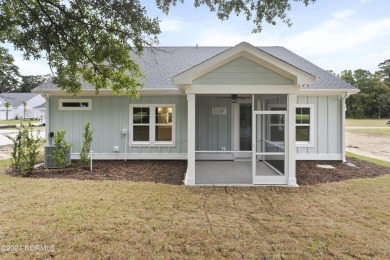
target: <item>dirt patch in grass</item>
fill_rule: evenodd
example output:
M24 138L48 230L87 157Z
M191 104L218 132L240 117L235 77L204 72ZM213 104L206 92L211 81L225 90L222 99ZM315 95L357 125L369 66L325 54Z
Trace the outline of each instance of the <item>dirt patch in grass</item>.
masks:
M91 172L89 166L81 165L76 161L69 167L58 169L45 169L42 167L37 168L32 175L33 178L53 178L66 179L89 180L124 180L136 182L149 182L179 185L183 184L184 177L187 166L187 161L95 161L93 165L93 171ZM337 182L354 178L371 178L386 174L390 174L390 168L378 165L365 161L353 158L348 158L348 162L352 163L357 166L353 167L339 161L297 161L296 175L298 183L300 186L331 182ZM332 165L335 169L323 169L316 166L319 165Z
M357 178L372 178L386 174L390 174L390 168L382 166L369 162L353 158L348 157L347 161L353 164L357 167L350 166L340 161L297 161L296 177L297 179L298 185L310 185L322 183L344 181L342 180ZM317 165L330 165L336 168L333 169L325 169L317 167Z
M184 177L187 166L187 161L107 161L101 160L103 161L94 161L93 166L93 171L90 171L90 166L81 165L77 162L73 162L71 166L59 169L46 169L42 167L37 168L32 174L31 176L35 178L55 178L66 179L89 180L126 180L136 182L149 182L179 185L183 184Z

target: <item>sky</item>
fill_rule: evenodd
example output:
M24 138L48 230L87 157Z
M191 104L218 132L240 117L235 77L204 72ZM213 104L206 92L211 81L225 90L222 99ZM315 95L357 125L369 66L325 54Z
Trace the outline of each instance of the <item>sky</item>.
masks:
M254 26L252 22L246 20L244 16L233 16L227 21L222 22L206 7L195 8L193 4L194 0L185 0L185 3L172 7L170 12L167 16L157 9L153 0L141 0L141 3L146 7L149 17L159 17L162 32L159 37L160 46L233 46L241 42L245 41L255 46L283 46L324 69L339 73L344 70L364 69L374 72L378 70L378 64L390 58L390 5L390 0L318 0L313 4L306 7L302 2L292 2L292 9L287 13L293 24L290 28L280 20L274 25L263 24L263 31L258 34L251 33ZM24 61L20 52L13 51L12 45L5 45L15 57L15 62L23 75L36 75L50 73L50 69L44 60L36 61Z

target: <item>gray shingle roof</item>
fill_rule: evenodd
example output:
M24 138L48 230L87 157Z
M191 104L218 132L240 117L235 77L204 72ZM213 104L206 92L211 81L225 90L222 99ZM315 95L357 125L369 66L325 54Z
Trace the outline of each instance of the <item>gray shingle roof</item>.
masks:
M22 102L23 100L27 102L29 100L40 94L30 93L2 93L1 95L0 93L0 98L7 102L11 103L12 107L18 107L22 105Z
M146 77L139 80L145 84L144 89L177 89L177 87L173 82L173 77L227 50L232 47L153 47L151 48L146 48L142 57L134 55L133 57L140 66ZM305 89L354 89L356 88L308 61L283 47L256 47L259 49L289 64L318 78L316 83ZM59 88L50 82L46 82L35 89L38 90L50 90ZM83 89L94 89L89 83L82 83Z

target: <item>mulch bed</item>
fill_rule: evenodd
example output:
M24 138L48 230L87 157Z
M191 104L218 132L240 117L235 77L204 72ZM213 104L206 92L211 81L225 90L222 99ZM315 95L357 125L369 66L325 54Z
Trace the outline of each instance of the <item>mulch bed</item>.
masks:
M88 166L80 165L77 161L73 162L71 166L60 169L51 169L47 170L42 167L35 169L31 178L55 178L66 179L89 180L124 180L138 182L151 182L178 185L182 185L187 166L187 161L112 161L94 161L93 166L93 171L91 172ZM329 182L337 182L348 179L357 178L371 178L386 174L390 174L390 168L381 166L368 162L352 158L348 158L348 162L353 163L356 167L349 166L339 161L297 161L296 177L299 185L303 186ZM333 165L336 169L325 169L319 168L315 165L325 165Z
M390 168L374 164L366 161L360 160L353 158L347 158L348 163L353 163L356 167L352 167L340 161L297 161L296 175L297 181L300 186L331 182L337 182L342 181L347 179L360 178L372 178L386 174L390 174ZM316 166L318 165L330 165L336 168L334 169L323 169Z
M183 184L184 177L187 167L187 161L181 161L120 161L112 160L108 161L100 160L93 161L93 172L90 171L90 166L81 165L77 161L72 162L71 166L59 169L46 169L42 167L35 169L31 176L34 178L55 178L66 179L89 180L124 180L136 182L151 182L168 184L179 185Z

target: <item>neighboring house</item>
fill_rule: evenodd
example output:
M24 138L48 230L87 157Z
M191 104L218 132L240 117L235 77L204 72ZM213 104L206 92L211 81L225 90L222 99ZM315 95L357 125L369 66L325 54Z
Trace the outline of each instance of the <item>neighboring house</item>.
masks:
M68 141L72 142L72 158L77 158L82 141L83 123L89 119L95 129L92 147L94 159L135 159L188 160L188 167L185 179L185 184L245 185L260 184L297 185L295 174L296 160L345 160L345 101L348 96L359 92L356 88L283 47L256 47L244 42L232 47L171 47L145 48L143 58L136 58L146 76L144 88L140 90L140 98L135 100L113 94L111 90L103 90L97 96L93 87L83 82L83 93L78 97L73 97L48 81L32 91L48 96L49 113L46 117L46 134L66 128Z
M26 101L26 113L25 118L40 118L45 116L45 109L37 109L37 107L44 105L46 101L44 97L39 94L33 93L2 93L0 96L0 120L6 120L6 109L4 105L7 101L12 105L9 107L8 118L9 120L24 117L24 110L23 101Z

